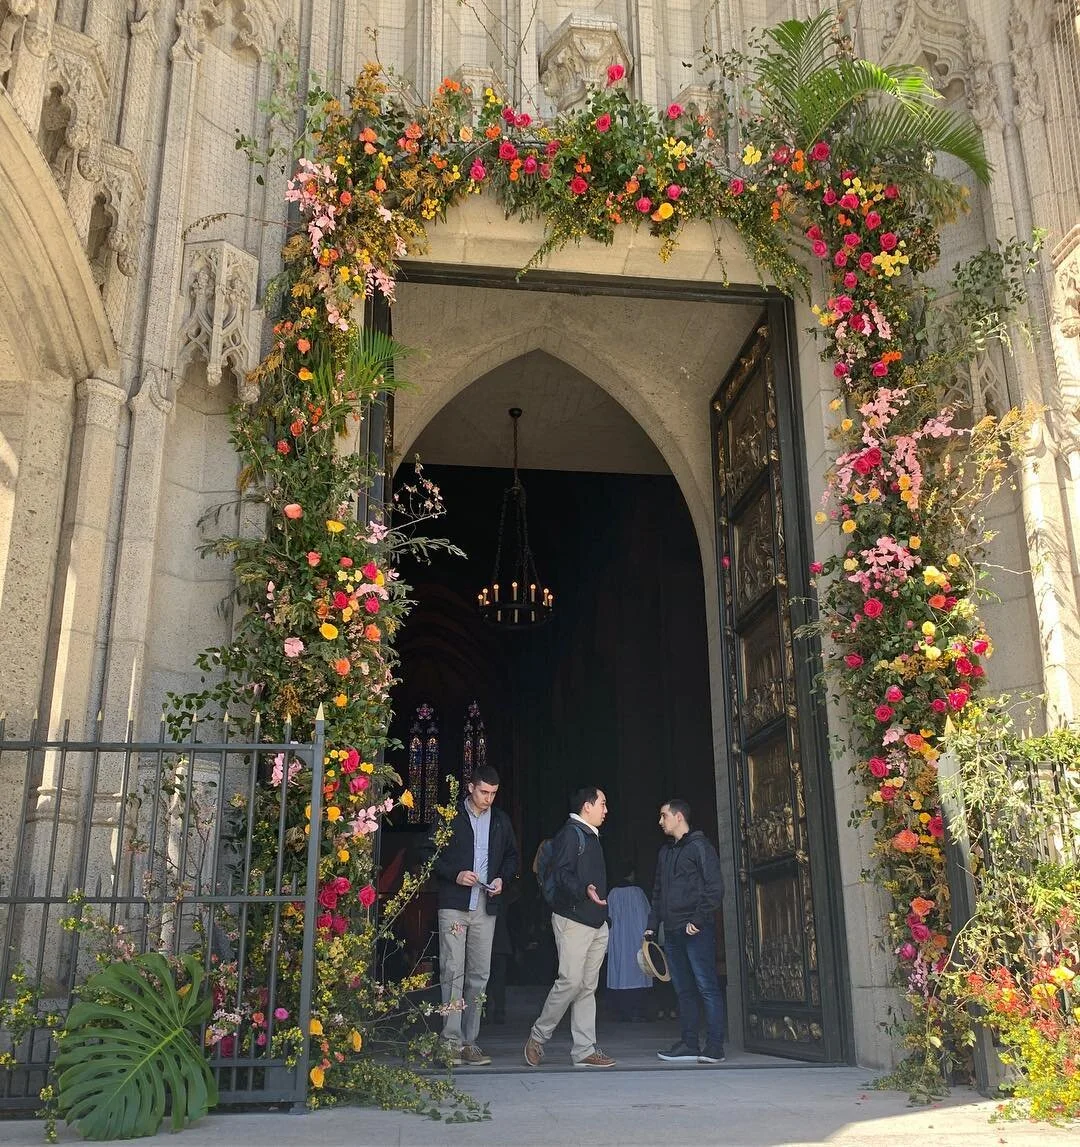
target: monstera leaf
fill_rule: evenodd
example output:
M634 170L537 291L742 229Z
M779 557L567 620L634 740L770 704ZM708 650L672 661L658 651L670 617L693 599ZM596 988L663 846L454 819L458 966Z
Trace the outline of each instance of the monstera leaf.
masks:
M199 998L203 972L200 962L190 955L181 958L190 982L186 988L178 990L168 962L158 953L147 953L128 963L114 963L88 979L86 989L94 998L77 1003L69 1013L56 1064L60 1108L67 1122L76 1125L86 1140L106 1140L154 1135L160 1126L168 1098L171 1103L173 1131L181 1130L186 1122L202 1117L217 1101L217 1087L202 1050L190 1031L209 1017L213 1001Z

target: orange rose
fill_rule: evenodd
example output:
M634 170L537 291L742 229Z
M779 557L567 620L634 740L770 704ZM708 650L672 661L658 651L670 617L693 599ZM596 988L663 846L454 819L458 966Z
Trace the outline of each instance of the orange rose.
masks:
M916 897L911 901L910 906L913 913L922 919L935 907L935 902L931 900L921 897Z
M348 658L342 657L333 662L333 668L339 675L343 677L347 675L351 668L351 664Z
M900 852L910 854L917 850L919 843L919 839L917 835L909 829L903 829L894 836L890 842L895 849Z
M378 626L374 624L370 624L365 627L364 635L367 640L374 641L380 640L381 636L381 632Z

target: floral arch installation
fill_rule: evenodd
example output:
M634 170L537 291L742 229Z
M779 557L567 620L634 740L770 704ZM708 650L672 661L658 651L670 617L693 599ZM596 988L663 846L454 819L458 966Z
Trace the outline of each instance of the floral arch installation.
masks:
M414 823L445 816L437 803L438 734L433 713L417 712L409 742L407 791L386 758L396 637L411 602L395 570L401 556L429 544L410 533L410 523L438 516L439 494L421 473L398 494L392 518L351 511L382 475L379 457L340 450L339 441L397 385L405 348L360 322L367 300L392 296L399 261L423 246L425 232L467 195L495 195L510 217L543 220L546 237L530 266L569 242L610 242L618 227L645 227L666 259L689 221L724 221L738 230L761 273L782 290L810 292L811 279L825 284L813 309L835 383L833 453L820 521L835 527L834 555L815 564L826 670L848 703L851 760L866 797L857 814L873 826L873 877L886 891L892 909L882 925L910 1022L898 1037L935 1071L941 1046L965 1043L967 1013L946 1003L951 925L937 765L950 724L976 720L990 639L977 615L983 497L1001 481L1002 460L1026 426L1016 411L960 430L944 395L974 355L972 332L993 336L1001 311L989 276L960 271L954 302L931 307L920 277L937 262L939 227L964 206L965 190L933 173L934 151L957 155L983 180L990 176L977 127L940 106L927 76L911 66L882 67L855 57L831 14L770 29L747 57L722 62L734 78L725 104L702 114L674 104L658 112L631 98L618 63L580 109L540 124L489 89L477 93L446 79L426 108L404 98L375 64L363 71L342 101L322 91L306 95L307 130L295 151L246 143L255 159L292 167L286 195L300 222L283 247L280 313L268 352L248 380L259 397L234 413L234 440L243 456L242 484L269 516L263 537L222 539L214 548L235 560L245 610L232 645L203 655L222 681L194 700L245 713L254 692L266 727L302 726L323 706L327 723L332 798L320 830L323 883L368 889L376 879L372 827L400 802ZM358 967L371 968L375 936L370 897L341 914L345 931L320 937L315 970L325 1007L315 1088L347 1088L377 1068L359 1051L381 995L357 993ZM998 271L1024 270L1017 247L999 256ZM295 825L305 825L304 802L290 798Z

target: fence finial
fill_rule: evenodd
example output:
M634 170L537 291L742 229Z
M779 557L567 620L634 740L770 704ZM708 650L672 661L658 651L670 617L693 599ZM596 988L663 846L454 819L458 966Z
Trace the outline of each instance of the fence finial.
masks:
M315 718L317 722L325 721L324 707L322 702L320 702Z

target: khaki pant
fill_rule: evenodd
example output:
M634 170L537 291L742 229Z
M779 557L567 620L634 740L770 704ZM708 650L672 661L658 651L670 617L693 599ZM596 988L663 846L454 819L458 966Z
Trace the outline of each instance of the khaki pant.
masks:
M456 1005L444 1016L443 1037L456 1050L476 1043L480 1025L481 1009L478 1000L485 992L489 976L496 917L486 912L486 896L481 892L477 908L472 911L442 909L438 910L440 975L443 1005ZM464 1011L459 1002L464 999Z
M572 1059L576 1064L596 1051L596 1012L595 995L601 966L607 949L609 928L606 923L597 929L553 913L552 924L559 957L558 976L548 995L540 1016L532 1027L531 1037L543 1044L549 1040L568 1008L571 1012Z

